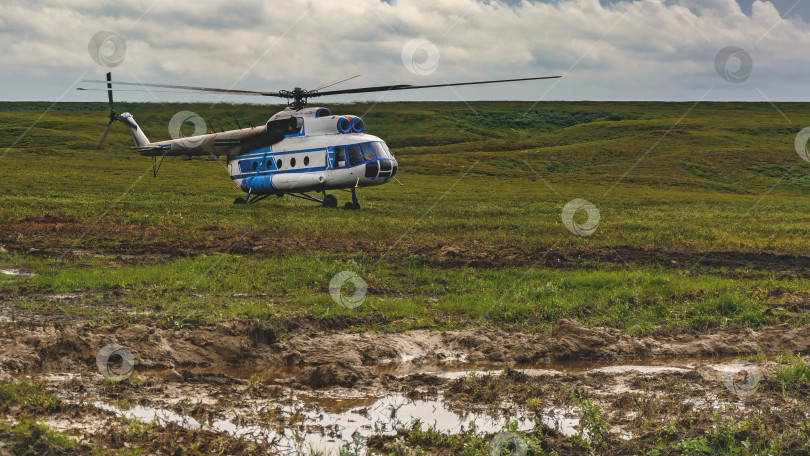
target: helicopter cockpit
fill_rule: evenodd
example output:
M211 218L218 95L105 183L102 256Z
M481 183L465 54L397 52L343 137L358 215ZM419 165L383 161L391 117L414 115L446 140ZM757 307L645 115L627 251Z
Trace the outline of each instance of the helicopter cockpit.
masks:
M394 177L397 171L398 165L396 161L385 143L381 141L367 142L342 146L335 146L334 163L334 168L341 168L358 166L364 164L366 164L365 177L372 179L378 179L386 181Z

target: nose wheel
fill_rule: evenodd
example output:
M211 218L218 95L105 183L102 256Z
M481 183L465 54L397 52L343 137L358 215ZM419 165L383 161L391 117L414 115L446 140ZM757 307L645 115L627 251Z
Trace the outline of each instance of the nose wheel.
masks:
M344 207L344 209L358 210L360 209L360 205L357 199L356 194L356 189L352 187L352 202L347 202Z

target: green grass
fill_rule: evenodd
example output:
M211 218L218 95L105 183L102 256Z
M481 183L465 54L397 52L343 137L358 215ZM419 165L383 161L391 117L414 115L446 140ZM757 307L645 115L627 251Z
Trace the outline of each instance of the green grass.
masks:
M780 358L780 367L778 368L775 376L776 380L783 383L796 382L810 383L810 359L805 358L797 355L787 355Z
M46 389L43 383L33 383L25 381L0 381L0 413L5 413L12 408L21 410L33 414L41 414L55 412L64 409L64 403L52 392Z
M368 329L404 329L399 319L408 319L407 328L426 327L445 329L486 324L532 331L546 331L558 318L573 317L588 325L610 326L638 334L664 327L688 327L701 331L725 327L732 323L750 327L787 322L793 325L809 324L808 315L768 310L782 305L789 295L810 288L809 280L785 278L774 274L755 279L734 277L730 274L695 273L650 267L630 269L558 270L546 268L439 268L415 262L377 265L360 257L348 261L302 254L280 257L255 257L223 254L182 257L155 264L135 264L104 268L103 260L85 260L80 267L64 260L32 260L20 255L8 264L39 272L37 276L6 279L4 289L24 297L13 305L46 313L68 313L87 316L97 321L117 321L126 316L142 318L157 314L205 324L232 318L266 319L302 313L317 316L380 314L386 317ZM362 306L356 309L338 306L324 290L334 275L346 269L363 277L370 290ZM69 304L24 298L29 290L53 294L92 292Z
M69 451L81 446L77 442L66 435L60 432L54 430L45 425L36 423L33 419L24 419L12 427L5 425L0 425L0 432L9 431L13 433L15 441L13 449L15 454L20 455L47 454L58 454L68 452L75 454L87 453L88 452Z
M808 104L780 104L790 124L767 103L700 103L688 113L692 103L596 103L592 102L502 103L422 103L331 105L332 112L362 114L368 131L387 140L399 161L401 186L391 184L359 191L362 211L329 210L293 198L272 198L244 208L230 204L241 193L229 180L223 165L211 161L167 159L157 180L152 178L150 160L131 152L128 131L116 124L102 152L94 149L105 124L105 103L59 103L46 113L50 103L0 103L0 145L15 147L0 150L4 174L0 184L0 244L12 252L0 257L0 267L18 267L39 274L34 277L0 277L0 293L14 306L39 313L75 315L99 322L122 316L209 322L232 318L270 319L291 314L326 315L380 315L382 323L373 328L397 330L414 327L452 328L475 325L544 330L562 316L641 333L665 327L722 328L732 323L752 327L783 322L798 325L808 323L804 312L774 310L791 294L808 290L807 280L795 277L789 258L809 256L810 166L794 151L794 137L810 120ZM151 140L166 139L168 119L179 110L192 110L222 128L233 128L232 112L243 125L264 123L278 106L119 103L117 111L131 111ZM358 273L369 284L369 295L361 307L352 310L335 305L328 293L329 279L342 269ZM593 237L574 236L562 225L561 210L573 198L586 198L600 209L600 223ZM696 267L695 263L705 252L788 255L783 269L741 263L722 268ZM52 213L78 223L74 229L26 228L19 221ZM481 261L467 264L439 256L443 246L458 248ZM42 294L85 293L76 300L53 302ZM600 259L576 260L585 252L600 252ZM626 259L616 252L629 248L641 253Z

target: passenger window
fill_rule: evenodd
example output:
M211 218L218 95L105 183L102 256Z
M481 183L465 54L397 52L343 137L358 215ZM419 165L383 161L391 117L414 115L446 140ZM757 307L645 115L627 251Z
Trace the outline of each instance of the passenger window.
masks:
M360 145L364 161L374 160L376 158L375 154L374 149L371 143L364 143Z
M295 168L296 164L296 160L295 158L291 158L290 162L290 166L293 168Z
M363 162L363 158L358 144L348 146L348 156L350 164L353 166L359 165Z
M276 167L279 169L281 169L282 165L282 161L281 159L277 159L276 163Z
M259 166L259 162L254 161L252 164L253 171L257 171Z
M346 152L345 147L341 146L337 146L339 147L335 147L335 153L334 157L335 163L335 167L342 167L346 166Z
M304 165L304 166L308 166L309 164L309 157L307 156L305 156L303 161Z

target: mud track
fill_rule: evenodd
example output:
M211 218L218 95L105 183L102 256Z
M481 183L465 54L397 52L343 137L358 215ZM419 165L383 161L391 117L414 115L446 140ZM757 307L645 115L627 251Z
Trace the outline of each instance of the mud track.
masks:
M266 255L271 256L307 251L343 256L360 252L372 257L384 257L389 261L398 261L405 257L416 258L418 262L438 267L468 266L486 268L513 267L543 267L566 268L657 265L668 268L742 268L782 272L801 277L810 277L810 256L765 252L719 251L682 251L649 246L619 245L587 248L545 245L506 244L492 245L470 245L448 242L421 242L415 239L405 248L389 251L390 245L386 239L354 241L326 236L310 237L303 235L285 236L238 232L211 226L194 232L172 227L100 224L93 227L74 218L48 214L14 221L0 225L0 245L9 252L54 257L70 256L75 257L99 255L112 256L123 262L152 263L179 257L227 251L236 254ZM69 249L81 237L88 239L74 250Z
M7 372L83 370L94 367L96 354L103 345L115 342L128 348L134 355L138 368L153 369L218 366L314 366L335 363L350 365L376 365L392 363L434 364L460 360L475 361L492 365L529 364L571 360L634 360L687 357L694 358L739 356L758 353L775 354L785 351L810 353L810 326L792 328L785 325L754 330L740 327L704 334L695 333L663 334L635 337L610 329L588 329L571 320L560 319L549 334L532 334L493 330L482 328L443 332L423 330L383 334L365 332L352 334L333 332L310 333L305 328L315 328L324 323L301 318L266 324L235 321L214 326L172 330L142 325L47 325L24 328L6 327L0 335L0 368Z

